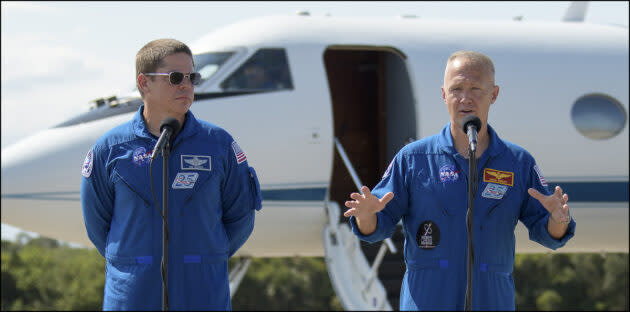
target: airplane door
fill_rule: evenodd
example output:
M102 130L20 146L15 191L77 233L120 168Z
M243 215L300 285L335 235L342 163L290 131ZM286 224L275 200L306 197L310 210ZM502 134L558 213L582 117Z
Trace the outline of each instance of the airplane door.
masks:
M415 101L405 60L405 55L395 48L387 47L341 46L331 46L324 52L324 61L330 90L334 125L334 134L346 154L350 164L345 163L339 153L335 153L329 193L330 206L342 207L339 222L347 224L347 218L343 217L344 203L352 192L358 191L349 171L354 170L362 184L372 188L377 184L395 154L407 143L415 140L416 128L416 120ZM398 299L404 268L401 252L377 257L380 244L370 245L361 241L361 248L365 257L369 263L381 263L380 267L374 269L379 273L378 278L387 291L387 300L391 306L398 307ZM371 298L365 297L365 305L355 306L356 298L340 298L345 307L353 309L384 309L390 305L381 305L377 290ZM347 262L333 259L338 256L332 242L329 246L325 238L325 245L330 274L344 274L335 272L349 272L348 274L363 274L359 272L350 273L347 267L343 270L335 270L333 266ZM337 290L345 287L356 288L356 292L365 294L370 285L358 285L353 281L350 285L333 285ZM392 237L398 250L402 250L403 237L399 230ZM347 237L346 233L338 233L342 231L349 231L348 227L336 227L331 225L340 236ZM354 279L331 276L333 284ZM363 267L363 264L355 263L355 267ZM331 242L343 240L334 238ZM348 253L347 257L356 257Z

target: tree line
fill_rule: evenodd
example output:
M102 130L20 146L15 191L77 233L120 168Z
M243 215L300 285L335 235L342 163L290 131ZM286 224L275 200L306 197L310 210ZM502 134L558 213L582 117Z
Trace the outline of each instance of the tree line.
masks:
M74 248L51 239L41 237L32 239L22 234L15 242L2 241L1 252L1 307L2 311L21 310L102 310L102 299L104 283L105 259L94 249ZM629 292L628 253L581 253L577 254L555 253L541 254L517 254L513 273L516 290L516 309L529 311L546 310L587 310L606 311L629 310L628 296ZM233 310L342 310L341 304L334 292L326 268L325 259L321 257L289 257L285 258L254 258L232 301Z

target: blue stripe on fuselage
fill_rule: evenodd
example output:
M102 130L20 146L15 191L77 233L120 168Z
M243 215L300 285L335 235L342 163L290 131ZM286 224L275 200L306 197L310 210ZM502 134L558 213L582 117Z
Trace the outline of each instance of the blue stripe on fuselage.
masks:
M628 181L621 182L550 182L549 187L552 192L556 185L560 185L565 193L569 195L569 202L628 202ZM321 188L307 188L285 189L262 190L262 197L264 201L324 201L327 188ZM36 193L6 194L2 194L2 198L9 199L41 200L46 201L53 200L80 201L80 192L38 192Z
M327 188L304 188L302 189L287 189L265 190L261 190L263 200L294 201L324 201Z
M549 188L552 192L557 184L562 188L563 192L569 195L569 202L628 202L628 181L622 182L563 182L562 181L549 183Z

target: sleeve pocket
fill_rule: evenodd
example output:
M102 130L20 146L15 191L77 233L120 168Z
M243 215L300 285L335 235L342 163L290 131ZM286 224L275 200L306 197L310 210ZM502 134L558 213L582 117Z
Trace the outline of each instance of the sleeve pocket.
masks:
M253 167L249 167L250 179L250 186L252 194L254 207L255 210L261 210L262 206L262 199L259 182L255 171Z

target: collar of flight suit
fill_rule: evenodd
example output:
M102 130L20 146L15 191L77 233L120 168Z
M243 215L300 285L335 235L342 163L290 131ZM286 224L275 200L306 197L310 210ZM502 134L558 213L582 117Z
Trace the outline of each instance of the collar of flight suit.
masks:
M173 144L174 147L182 140L186 138L190 137L196 134L199 128L199 125L197 121L192 112L188 110L185 116L183 127L177 135ZM132 126L135 136L141 137L153 140L157 140L157 138L150 133L144 119L142 115L143 114L144 104L142 104L137 111L132 120Z
M502 140L500 139L498 135L490 125L491 124L487 124L488 134L490 142L488 147L484 154L488 154L489 157L493 157L501 153L506 147ZM448 122L442 129L438 140L440 147L445 153L453 155L458 153L454 146L454 142L451 134L450 129L451 122Z

